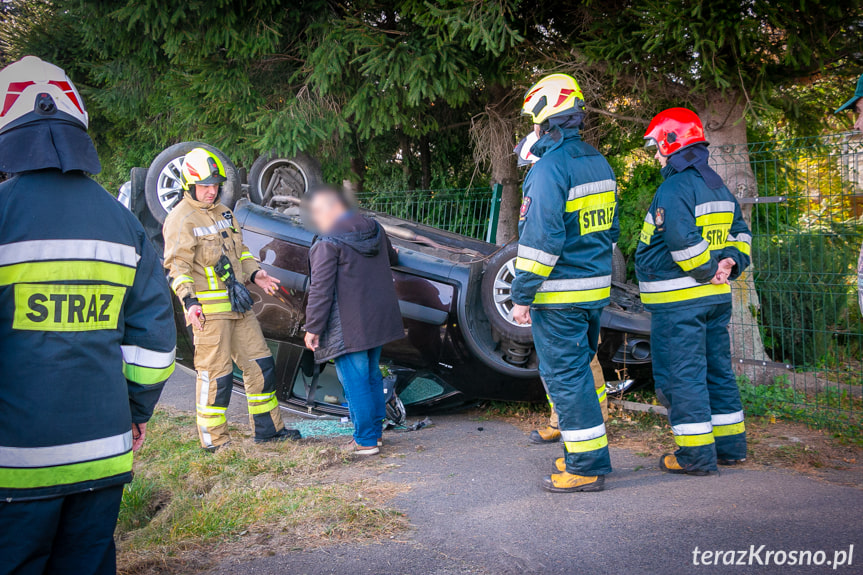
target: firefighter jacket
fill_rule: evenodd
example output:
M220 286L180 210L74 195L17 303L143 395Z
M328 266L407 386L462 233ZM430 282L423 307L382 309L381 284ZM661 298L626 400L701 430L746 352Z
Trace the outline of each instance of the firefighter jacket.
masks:
M636 269L642 301L649 310L660 311L702 305L731 302L730 284L714 285L710 283L718 268L718 262L725 258L732 258L735 263L730 279L736 279L750 263L751 233L743 218L739 204L716 173L707 164L708 153L706 146L701 145L682 150L671 156L668 165L661 170L665 180L656 193L645 218L636 252Z
M516 262L516 277L512 285L512 298L516 304L542 306L577 306L587 308L599 308L608 304L611 284L613 244L619 236L615 176L607 161L595 148L582 141L577 128L555 126L534 145L531 151L541 158L527 173L524 184L524 196L520 214L518 256Z
M242 234L230 209L220 203L205 204L187 196L170 212L164 224L165 258L164 264L169 273L172 288L186 308L199 303L206 317L215 317L239 319L242 314L232 311L225 283L216 270L215 266L222 255L227 256L239 282L248 284L252 279L252 275L261 268L243 242Z
M173 371L176 337L169 290L157 255L136 218L100 186L82 173L48 169L24 173L0 184L0 500L39 499L101 488L130 481L132 465L132 424L148 422L165 381Z

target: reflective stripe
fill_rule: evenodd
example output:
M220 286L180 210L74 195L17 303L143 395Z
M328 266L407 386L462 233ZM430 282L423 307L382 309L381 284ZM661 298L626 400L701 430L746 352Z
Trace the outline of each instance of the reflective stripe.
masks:
M617 187L616 181L613 178L604 180L586 183L575 186L569 190L568 197L568 201L572 201L579 198L595 194L599 194L605 192L612 192L616 191Z
M145 367L158 368L164 368L174 364L176 348L169 352L160 352L151 350L137 346L129 345L122 345L121 348L124 361L127 363Z
M711 422L700 422L698 423L692 423L680 424L672 426L672 429L675 435L695 435L709 433L712 431L712 426Z
M517 254L519 258L532 260L546 266L550 266L553 267L557 263L559 256L545 252L541 250L524 245L519 244Z
M242 252L239 259L242 261L248 259L254 259L253 255L249 252L247 251L243 251L245 252Z
M278 400L274 397L265 403L257 405L252 405L251 403L248 405L249 413L253 415L258 414L269 412L278 407Z
M611 275L586 278L577 278L567 279L547 280L542 283L538 290L540 292L553 292L590 290L611 286Z
M743 410L727 414L714 414L711 418L712 425L716 426L719 425L728 425L744 421L744 413Z
M745 432L745 422L735 423L736 424L722 425L714 426L713 431L714 437L720 437L740 434Z
M675 435L675 441L678 446L683 447L695 447L709 445L715 442L713 432L707 434L693 435Z
M606 428L604 423L591 428L579 430L561 430L562 437L565 442L580 442L600 437L606 434Z
M217 313L232 312L231 303L218 303L216 304L202 304L202 310L204 314Z
M710 226L729 226L733 223L734 213L723 212L721 213L712 213L703 215L697 217L695 222L697 226L705 227Z
M203 236L207 235L216 234L221 230L227 229L232 227L230 222L227 220L220 220L211 226L207 226L197 227L193 229L194 236Z
M553 267L541 264L541 263L524 258L518 257L515 264L515 268L519 270L529 272L544 277L548 277L553 269Z
M172 289L175 293L180 285L184 283L190 283L194 284L194 280L191 276L185 275L181 275L175 279L172 283Z
M565 448L568 453L582 453L607 447L608 444L607 435L603 435L597 438L579 442L564 442Z
M59 466L106 458L124 453L132 449L132 434L131 430L124 433L110 437L63 445L40 447L14 447L0 446L0 467L29 468L39 468Z
M196 408L197 413L196 422L199 426L208 427L215 427L226 423L226 407L210 406L198 404L197 403Z
M735 211L735 203L731 201L711 201L705 203L699 204L695 206L694 211L696 217L703 216L708 214L724 212L729 212L733 214Z
M655 222L653 216L650 212L648 212L645 217L644 222L652 226L655 226Z
M220 415L226 413L227 407L211 406L196 404L196 409L199 414L204 415Z
M605 387L604 387L597 390L597 394L599 402L601 403L607 399L607 393Z
M210 291L207 290L196 293L196 298L202 301L211 300L226 299L228 298L228 294L227 290L216 290Z
M670 252L674 261L679 263L683 261L688 260L700 255L709 250L710 245L707 241L702 239L699 243L694 246L680 250L672 251Z
M730 294L731 290L729 284L714 285L709 283L701 284L691 277L687 276L673 279L648 282L639 282L642 302L646 304L654 304L669 303L717 295Z
M610 287L592 290L578 291L550 292L539 292L535 295L534 304L555 304L578 303L583 303L603 300L610 297Z
M55 239L53 240L30 240L0 245L0 266L36 261L73 259L78 260L97 260L135 267L140 258L134 246L118 243L96 240Z
M275 391L272 392L259 394L247 394L247 401L252 402L256 402L265 401L275 396Z
M165 368L151 368L133 365L128 364L124 362L123 369L124 375L129 381L143 385L152 385L165 382L171 375L174 371L175 367L173 363L169 366Z
M107 458L61 466L32 468L6 468L0 467L0 487L16 489L30 489L72 484L96 480L128 473L132 470L133 455L130 448L127 453Z
M86 281L105 282L128 286L133 285L136 272L136 268L108 262L88 260L64 260L62 261L45 261L15 264L0 268L0 285L9 285L17 283L32 283L66 281Z
M655 224L645 221L642 227L640 234L640 241L646 245L650 245L650 242L655 232Z
M749 234L741 233L736 236L729 234L726 241L728 245L737 249L742 253L748 256L751 255L751 237Z
M566 212L573 212L606 205L613 205L616 199L615 191L605 191L607 192L598 193L581 197L567 201L566 206Z
M213 267L206 267L204 268L210 290L215 290L219 287Z

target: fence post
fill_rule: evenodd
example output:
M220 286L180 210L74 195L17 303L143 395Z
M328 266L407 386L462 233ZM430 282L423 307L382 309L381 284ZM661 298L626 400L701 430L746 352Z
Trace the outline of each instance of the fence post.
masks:
M488 229L486 239L487 243L496 243L496 236L502 196L502 184L497 183L492 186L492 198L490 207Z

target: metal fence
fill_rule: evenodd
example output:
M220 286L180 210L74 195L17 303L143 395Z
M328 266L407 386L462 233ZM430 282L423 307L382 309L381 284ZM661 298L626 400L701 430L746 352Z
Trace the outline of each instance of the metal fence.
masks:
M490 216L499 198L495 198L491 187L476 188L423 190L390 192L368 192L357 195L357 203L363 208L388 214L477 239L487 239L488 235Z
M846 134L835 136L755 143L744 146L728 146L712 150L712 162L731 190L743 196L755 186L758 198L740 198L745 211L751 211L752 245L752 267L734 286L735 312L732 327L733 350L744 397L750 413L792 417L817 425L840 428L851 424L859 431L863 418L863 318L857 300L858 261L863 235L863 139L859 134Z

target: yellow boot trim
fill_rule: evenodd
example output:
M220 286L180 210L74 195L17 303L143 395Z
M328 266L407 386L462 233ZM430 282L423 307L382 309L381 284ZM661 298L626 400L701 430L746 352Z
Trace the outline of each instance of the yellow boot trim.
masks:
M560 457L555 460L554 465L555 469L559 472L563 473L566 472L566 464L565 459L564 457Z
M598 476L582 476L568 473L564 471L564 472L557 474L552 474L551 477L552 484L555 488L564 489L571 489L581 487L598 482Z
M677 460L675 455L671 454L663 455L662 464L667 470L672 471L684 471L684 469Z
M542 429L538 429L537 432L542 439L549 442L559 440L561 436L560 429L549 426Z

